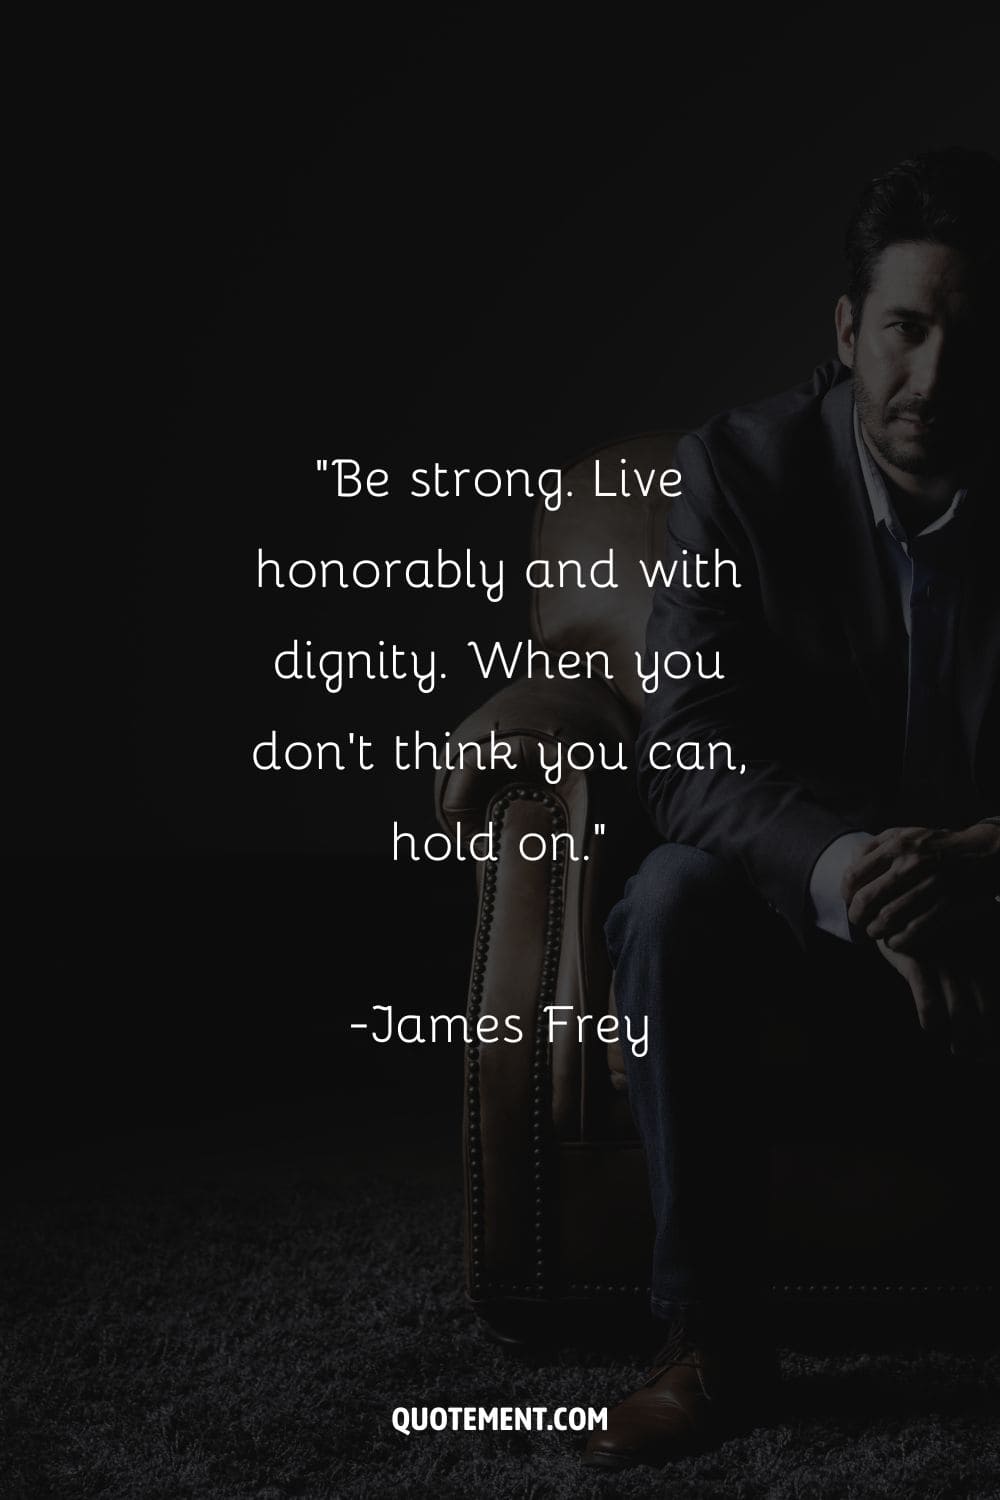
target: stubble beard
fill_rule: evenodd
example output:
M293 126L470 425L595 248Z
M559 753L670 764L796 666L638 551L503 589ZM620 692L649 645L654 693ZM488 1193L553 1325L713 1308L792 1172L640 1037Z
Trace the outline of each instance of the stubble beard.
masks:
M921 411L920 403L912 403L893 410L891 402L885 410L866 385L859 371L855 368L852 373L854 395L861 424L870 443L884 460L902 472L924 477L933 477L949 473L953 469L956 457L953 442L945 441L943 432L940 440L936 440L937 434L933 432L925 445L896 443L890 435L888 428L889 421L907 411Z

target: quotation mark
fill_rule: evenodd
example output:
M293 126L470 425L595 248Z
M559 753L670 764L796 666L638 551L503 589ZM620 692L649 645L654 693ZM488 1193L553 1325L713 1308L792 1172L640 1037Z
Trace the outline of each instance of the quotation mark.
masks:
M603 823L595 823L593 826L593 833L595 837L604 834L606 830L606 825ZM590 857L588 854L583 854L583 861L589 861Z

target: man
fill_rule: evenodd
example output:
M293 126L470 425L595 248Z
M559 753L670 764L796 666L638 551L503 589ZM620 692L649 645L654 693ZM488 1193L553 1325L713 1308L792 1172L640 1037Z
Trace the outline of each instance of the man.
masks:
M664 1346L644 1386L611 1412L607 1431L591 1436L586 1461L610 1467L663 1461L719 1438L766 1386L774 1358L759 1312L757 1246L766 1191L750 1134L756 1115L750 1057L765 1003L783 988L827 1018L827 1042L845 1055L886 1046L896 1056L980 1051L991 1043L998 1005L996 903L1000 883L1000 499L996 479L1000 165L984 154L952 148L902 163L864 189L847 234L848 290L835 307L839 364L821 367L802 389L713 419L678 447L684 495L670 510L666 559L718 554L734 562L711 588L659 588L648 626L647 653L720 654L721 680L662 679L646 706L637 746L640 792L664 841L632 879L606 925L620 1011L650 1018L647 1056L625 1055L631 1105L646 1150L657 1229L652 1272L652 1312L664 1325ZM658 744L728 742L740 770L678 770Z

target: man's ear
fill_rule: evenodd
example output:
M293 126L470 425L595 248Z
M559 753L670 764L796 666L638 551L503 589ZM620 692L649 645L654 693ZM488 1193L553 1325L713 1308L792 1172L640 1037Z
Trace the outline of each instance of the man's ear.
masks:
M835 311L835 321L838 353L841 360L847 367L853 369L854 357L854 331L853 314L850 300L845 293L838 300Z

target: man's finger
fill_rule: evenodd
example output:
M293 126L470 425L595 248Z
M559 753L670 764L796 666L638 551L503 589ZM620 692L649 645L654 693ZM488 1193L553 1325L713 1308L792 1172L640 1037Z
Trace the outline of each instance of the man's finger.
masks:
M888 869L858 890L848 905L848 920L857 928L866 928L884 909L930 878L940 883L940 871L929 872L927 861L915 852L907 852L896 857Z
M867 926L868 936L874 939L883 938L890 941L890 946L906 951L906 943L897 943L894 939L905 934L910 937L924 930L942 915L947 904L938 878L933 875L926 876L899 896L883 904Z
M885 873L891 866L894 855L883 846L873 844L853 861L844 874L841 886L841 895L847 904L853 899L857 892L874 879Z
M848 868L844 875L841 888L842 897L848 905L860 890L890 869L895 860L909 854L915 854L928 858L934 854L943 836L941 830L913 826L888 829L873 840Z
M948 1012L937 975L931 967L914 960L906 975L922 1029L929 1032L942 1030L948 1024Z

